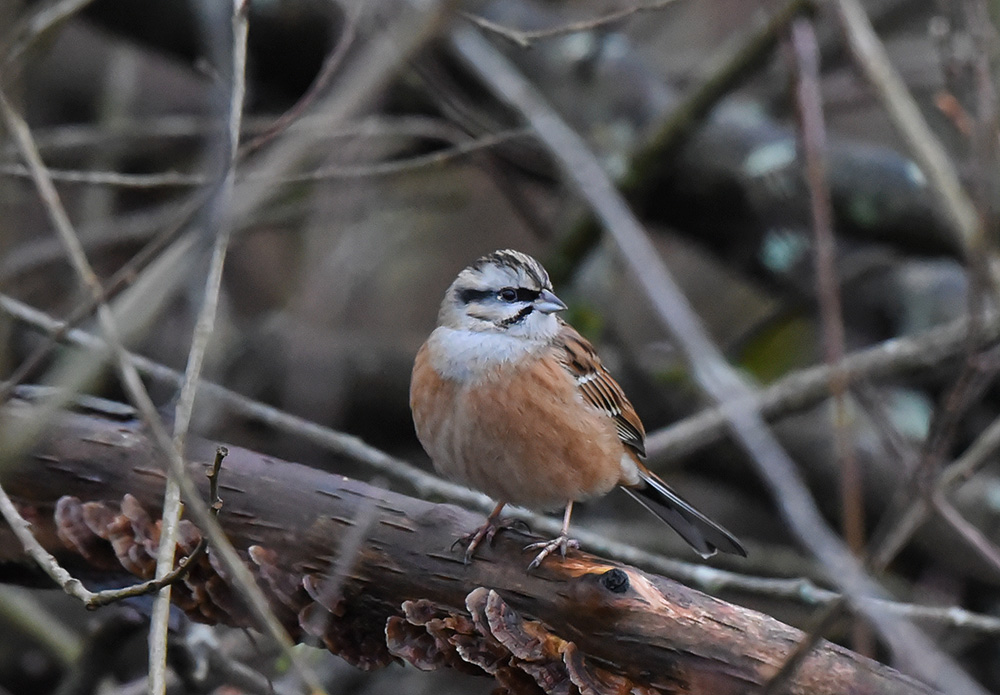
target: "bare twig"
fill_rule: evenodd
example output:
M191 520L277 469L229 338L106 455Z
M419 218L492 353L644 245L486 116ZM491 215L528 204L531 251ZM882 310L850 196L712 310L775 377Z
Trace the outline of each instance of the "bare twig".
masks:
M841 366L844 356L844 332L838 280L836 273L836 251L833 227L833 212L827 175L826 137L819 80L819 48L811 20L798 18L790 26L791 52L794 58L796 81L796 105L800 128L800 139L805 161L805 177L808 184L814 239L814 264L822 330L825 362L830 369L830 392L834 402L834 434L835 456L841 467L841 524L848 546L855 555L860 555L864 542L864 534L861 480L848 430L847 398L849 383ZM764 689L765 693L780 693L815 646L839 615L843 600L827 606Z
M975 526L966 520L958 511L944 496L939 490L931 498L931 503L945 521L954 528L967 543L971 547L985 560L992 565L998 574L1000 574L1000 549Z
M820 87L819 47L811 19L797 18L791 25L790 37L796 77L796 105L800 127L800 140L804 155L814 236L814 264L825 361L830 368L830 390L834 403L834 454L841 467L841 528L848 546L855 556L860 556L864 548L864 515L862 481L850 431L847 404L849 382L841 364L844 358L844 331L839 283L836 268L836 246L833 227L833 212L827 170L826 136ZM779 692L782 684L799 666L839 612L835 607L809 631L809 636L786 661L767 688L768 692ZM871 653L870 635L859 622L854 624L854 648L863 653Z
M835 7L853 56L876 91L893 123L903 138L942 204L953 225L957 240L969 260L975 263L986 261L987 242L985 231L973 204L963 189L954 166L944 148L924 119L915 101L889 59L884 47L875 33L862 5L856 0L833 0Z
M114 354L126 389L149 424L154 439L166 454L167 463L179 481L193 518L209 538L214 554L237 582L254 616L279 643L288 657L318 691L318 684L303 666L301 657L290 649L290 641L269 610L265 598L198 496L193 483L183 475L183 462L179 452L175 450L130 362L126 358L110 310L100 303L97 309L98 318ZM388 78L395 66L431 35L447 8L444 2L425 2L418 5L402 2L397 5L399 12L370 40L368 50L346 74L339 89L325 99L322 105L328 122L336 122L354 112ZM101 288L88 264L34 145L26 125L3 98L4 117L30 166L54 224L71 251L71 256L88 290L96 300L100 297ZM312 141L300 138L290 142L285 141L268 150L254 168L258 171L286 171L308 151ZM266 183L250 181L241 185L234 200L232 213L235 224L242 224L255 209L273 198L274 192ZM188 240L182 239L173 244L149 272L163 274L180 266ZM174 284L184 274L174 272Z
M962 483L967 481L978 469L987 464L1000 448L1000 418L997 418L981 431L975 440L955 462L942 474L940 482L943 489L949 490Z
M72 265L82 284L97 304L97 318L110 348L125 389L148 425L155 440L166 456L171 472L180 485L193 515L212 544L222 562L237 579L255 616L277 642L307 680L321 690L315 676L297 653L289 636L271 612L266 599L218 525L211 517L205 504L198 497L196 488L187 476L181 454L174 446L134 366L127 356L115 319L107 305L101 301L102 291L100 283L89 262L36 148L27 124L12 108L0 89L0 112L9 131L14 135L29 166L49 217L66 249Z
M262 172L250 177L238 177L238 180L257 179L284 185L306 182L339 179L373 178L397 175L428 167L442 164L525 137L529 134L523 129L513 129L474 139L428 153L396 160L366 164L325 166L311 171L277 177ZM153 174L132 174L104 171L50 170L53 180L68 183L88 185L146 189L199 186L211 183L212 177L202 174L188 174L176 172L165 172ZM0 173L20 177L30 177L30 171L21 164L0 165Z
M356 37L358 20L363 3L359 3L344 8L344 24L335 47L325 60L319 72L306 92L287 110L276 119L259 135L241 147L239 153L241 157L250 154L290 127L309 107L326 86L340 67Z
M171 171L149 174L130 174L111 171L50 169L51 180L63 183L96 186L111 186L123 188L144 189L190 187L208 184L212 178L207 175L195 173L191 174ZM27 166L14 163L0 164L0 174L11 177L30 178L31 173Z
M495 505L488 497L429 475L400 459L396 459L352 437L273 408L209 382L203 382L201 391L227 405L233 412L255 419L286 433L306 439L325 449L354 458L413 486L421 495L452 500L468 507L487 512ZM755 577L697 564L678 561L610 540L603 536L578 528L576 535L585 547L610 558L644 567L714 593L728 590L745 592L815 606L839 600L839 593L817 587L807 579L780 579ZM930 607L889 601L876 603L889 612L909 618L1000 635L1000 619L968 612L962 609ZM0 295L0 307L13 317L48 332L60 329L60 323L13 299ZM133 353L131 358L142 373L164 383L179 385L184 377L179 373ZM990 446L1000 447L1000 418L990 429L994 433L990 441L970 447L971 458L959 460L967 472L971 464L986 462ZM89 349L102 349L103 344L98 338L74 328L65 337L70 343ZM538 531L557 533L560 529L560 523L531 513L518 513Z
M26 553L65 593L80 600L88 610L92 610L125 599L154 593L167 585L183 578L193 562L197 560L204 548L198 549L179 563L176 569L161 578L128 586L124 588L92 592L60 565L54 556L50 554L34 536L31 530L31 524L23 518L5 491L0 486L0 513L21 543Z
M644 567L710 592L736 591L813 606L823 605L840 600L840 594L818 587L807 579L781 579L756 577L711 567L674 560L661 555L613 541L584 529L578 529L576 535L585 547L610 558ZM203 382L202 390L213 395L236 412L261 420L287 433L303 437L324 448L343 453L341 438L346 435L277 410L208 382ZM887 601L872 602L893 614L917 620L990 634L1000 634L1000 618L973 613L957 607L934 607ZM413 469L422 496L442 497L488 512L494 504L486 497ZM0 306L14 317L48 331L58 329L59 323L24 305L0 295ZM166 383L180 384L182 374L139 356L131 355L140 371ZM557 533L561 524L547 518L527 513L518 513L538 531ZM72 343L90 349L100 349L100 340L79 330L70 330L66 338ZM1000 447L1000 420L994 425L996 445ZM410 482L406 469L389 473ZM371 453L389 460L394 459L372 448ZM214 502L217 498L217 491L209 494ZM406 462L395 460L404 466L410 466Z
M17 24L18 35L9 35L4 38L3 50L5 54L3 60L3 68L0 73L5 73L43 33L80 11L94 0L60 0L60 2L43 4L40 9L29 17L26 22Z
M774 47L792 20L814 6L813 0L787 0L776 11L741 37L736 45L730 46L711 58L695 84L633 156L628 170L618 183L619 189L631 203L638 204L648 196L649 187L662 180L662 170L671 162L676 151L704 120L716 104L759 67L772 53ZM560 244L560 251L547 264L554 281L567 279L568 269L580 260L599 240L599 228L591 214L575 223Z
M128 140L148 141L159 139L169 140L219 135L223 130L217 120L191 115L165 115L160 117L126 120L110 123L101 129L89 124L79 124L42 127L34 130L37 145L42 152L87 149ZM419 138L449 140L454 129L438 118L409 115L370 115L348 123L333 125L320 112L303 116L288 126L287 133L307 133L312 136L321 135L325 140L333 142L344 139L403 138ZM242 137L260 133L273 123L273 118L249 115L245 116ZM16 152L15 148L3 144L0 150L6 156Z
M214 244L204 291L202 306L197 317L180 394L175 410L173 444L177 451L183 452L192 415L206 350L214 329L224 264L232 232L229 213L235 182L236 162L246 85L245 79L248 26L248 7L245 0L233 0L230 28L232 35L227 137L222 183L211 203L212 215L208 228L215 230ZM171 588L168 584L159 593L153 605L149 636L150 695L162 695L166 689L166 667ZM182 510L180 484L171 477L166 482L162 515L162 528L155 572L157 578L168 574L171 570L176 549L177 532ZM216 468L212 483L216 485L218 472ZM217 456L216 466L221 466L221 457Z
M624 192L630 195L630 189L644 187L651 177L676 150L711 111L715 105L751 74L771 56L777 43L792 21L813 9L816 4L811 0L788 0L756 25L735 45L713 57L699 74L699 78L686 97L667 117L636 157L627 176L621 183Z
M836 458L841 465L842 528L849 547L856 554L860 554L864 544L864 518L860 474L848 431L847 394L849 383L845 372L840 365L844 358L844 330L838 278L836 272L836 243L834 237L832 204L827 176L826 137L819 81L819 49L811 20L798 18L791 25L791 42L797 70L796 101L799 118L814 232L814 259L817 295L822 327L825 362L830 367L830 390L835 406L835 438Z
M658 317L686 356L697 382L722 407L732 432L751 458L795 537L814 555L859 611L866 614L897 656L929 682L943 684L952 692L982 693L983 689L911 624L876 609L864 599L884 597L884 592L867 574L824 521L792 461L753 408L754 396L705 333L696 315L659 258L655 248L588 147L522 75L491 44L469 28L456 28L450 37L458 55L495 94L522 114L558 163L564 175L600 218L655 310Z
M183 579L188 573L193 563L197 561L204 553L207 548L207 542L203 537L192 552L167 573L150 580L121 589L107 590L96 593L86 604L87 609L95 609L130 598L156 593Z
M503 25L469 12L459 12L463 17L482 29L493 33L523 48L530 48L534 41L597 29L643 12L659 10L677 1L675 0L655 0L648 3L631 6L595 18L573 22L546 29L525 31Z
M209 472L206 474L209 480L209 497L210 501L209 508L214 518L217 518L222 508L223 501L219 494L219 485L222 462L229 453L228 448L224 446L218 446L216 450L216 455L213 461L213 465Z
M840 366L850 381L877 380L935 366L962 354L967 350L971 320L961 318L946 325L918 335L895 338L847 355ZM766 419L774 419L812 407L828 397L831 374L830 366L823 365L795 371L754 395L755 406ZM726 435L726 424L722 407L713 407L672 425L653 432L647 437L647 450L652 461L659 462L678 459L718 440ZM976 347L1000 339L1000 315L991 312L982 319Z
M964 350L967 356L960 374L937 408L927 436L922 447L917 465L912 472L906 490L901 492L906 498L896 503L897 508L907 505L900 513L885 515L875 532L869 553L872 567L885 568L930 515L933 495L945 495L952 487L972 474L1000 442L1000 426L996 421L984 430L961 458L941 473L940 468L949 448L962 415L989 386L996 371L995 359L983 359L975 353L983 333L988 331L986 324L973 321L970 325L970 334ZM984 376L983 371L992 372L989 378ZM996 353L997 347L989 352Z
M30 377L44 362L53 349L65 336L65 332L92 314L100 301L107 302L132 284L142 271L146 267L176 239L195 213L202 205L206 196L198 195L185 203L174 221L158 233L131 258L114 273L103 288L100 298L86 298L77 305L64 320L62 330L48 334L46 340L35 348L18 366L4 382L0 383L0 402L5 402L10 396L12 389Z
M85 588L81 582L60 566L58 562L42 545L35 537L30 528L30 523L25 520L18 511L4 489L0 485L0 512L7 523L23 547L26 554L66 593L78 599L85 604L92 600L94 594Z
M772 676L761 690L761 695L778 695L786 691L786 687L791 683L795 675L804 664L809 655L823 639L823 635L831 628L842 613L847 604L846 600L842 595L824 606L813 619L804 636L784 659L776 673Z

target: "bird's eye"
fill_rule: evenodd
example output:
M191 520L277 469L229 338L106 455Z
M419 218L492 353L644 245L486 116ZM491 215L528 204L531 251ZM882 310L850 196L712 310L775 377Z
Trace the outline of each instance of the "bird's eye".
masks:
M517 298L517 293L515 289L511 288L504 288L499 291L498 296L501 300L507 302L514 302Z

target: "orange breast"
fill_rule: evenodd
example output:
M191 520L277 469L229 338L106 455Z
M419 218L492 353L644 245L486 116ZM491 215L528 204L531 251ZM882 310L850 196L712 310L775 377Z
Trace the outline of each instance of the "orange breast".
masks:
M624 448L609 417L582 399L570 375L554 360L532 360L529 368L504 366L469 386L442 379L430 365L424 347L416 359L411 387L411 402L417 434L439 472L445 477L480 490L497 500L534 508L551 509L579 500L608 493L619 481Z

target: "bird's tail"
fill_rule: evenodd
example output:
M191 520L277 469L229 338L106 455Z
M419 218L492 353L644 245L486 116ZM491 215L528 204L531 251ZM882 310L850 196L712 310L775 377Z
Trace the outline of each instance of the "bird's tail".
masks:
M637 461L638 470L644 484L634 487L621 486L623 490L654 514L669 525L693 548L704 558L714 555L717 550L746 557L747 551L732 534L697 510L670 488L665 482Z

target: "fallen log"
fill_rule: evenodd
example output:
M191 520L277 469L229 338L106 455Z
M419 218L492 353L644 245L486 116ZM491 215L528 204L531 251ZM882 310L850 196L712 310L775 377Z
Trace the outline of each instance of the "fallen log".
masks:
M293 637L305 641L316 639L351 663L370 670L403 659L423 669L449 667L491 676L509 692L586 693L745 693L764 685L804 634L760 613L721 601L670 580L578 551L546 560L538 570L527 574L524 545L534 538L515 531L503 532L467 566L454 540L481 524L480 516L452 505L436 504L230 445L218 486L225 505L218 520L272 602L272 608ZM139 420L102 413L59 412L46 423L43 436L28 454L0 465L0 481L47 549L85 580L130 575L144 579L152 577L159 534L158 517L165 477L161 459ZM789 692L814 695L841 693L918 694L934 691L884 665L824 641L807 658L790 683ZM252 627L239 594L209 550L173 592L175 602L195 621ZM0 442L34 424L40 409L24 400L14 400L0 408ZM0 579L23 575L27 559L9 528L0 521ZM189 471L208 494L205 473L211 466L218 444L194 439L188 448ZM187 520L181 525L180 553L191 553L202 534Z

